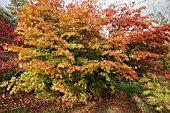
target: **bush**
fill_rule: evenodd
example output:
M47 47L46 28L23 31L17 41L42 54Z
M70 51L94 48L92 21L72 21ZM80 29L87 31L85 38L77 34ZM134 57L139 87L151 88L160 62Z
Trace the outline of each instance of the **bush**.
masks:
M161 111L166 108L166 109L170 110L170 80L165 79L163 76L159 76L153 75L152 76L144 77L139 81L141 84L145 89L143 92L143 96L144 94L147 98L147 103L156 107L156 110Z

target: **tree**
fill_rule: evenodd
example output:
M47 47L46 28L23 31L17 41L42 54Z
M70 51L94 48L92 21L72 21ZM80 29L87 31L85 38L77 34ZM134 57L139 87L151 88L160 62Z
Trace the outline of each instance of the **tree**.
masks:
M165 0L161 1L157 0L159 1L153 1L149 0L147 1L148 3L148 7L151 11L152 10L153 13L156 17L156 19L159 14L159 18L164 16L163 20L164 18L165 20L163 21L168 21L166 20L170 21L169 18L170 20L170 10L169 6L170 4L170 0Z
M18 52L20 60L24 61L22 65L19 65L26 71L19 77L13 77L10 82L4 82L4 84L8 84L8 89L12 88L11 93L16 93L21 90L27 92L33 91L38 95L45 95L47 96L57 94L55 97L62 96L61 101L73 101L71 102L81 101L86 102L89 94L95 97L101 97L105 94L113 94L115 90L115 83L117 79L123 81L136 81L145 76L149 76L148 73L159 75L164 68L162 62L157 62L164 59L164 55L168 50L166 43L168 40L168 32L170 29L170 25L158 26L153 25L154 20L149 20L150 15L142 16L141 11L145 8L143 7L136 9L131 8L133 6L117 6L113 4L104 10L101 10L97 4L96 0L90 0L72 3L65 7L62 6L63 1L56 0L50 1L38 0L35 2L26 3L25 6L20 9L21 10L18 14L20 20L17 28L17 32L25 37L24 44L22 47L14 44L8 45L8 50ZM107 37L101 33L103 26L107 26L107 29L111 31Z
M1 22L5 21L9 21L12 20L12 15L6 10L2 7L0 5L0 17L1 15L0 20Z
M5 50L5 46L8 44L10 44L14 43L18 45L21 45L23 41L23 37L20 35L16 35L18 34L14 32L16 28L16 23L14 23L14 21L17 17L16 13L13 13L10 11L5 10L3 7L0 7L0 26L1 24L0 29L0 45L1 59L1 67L0 70L2 71L4 67L2 67L2 65L8 65L5 63L7 63L6 61L12 57L13 57L12 53ZM13 3L9 4L8 8L13 9L15 9L19 11L19 6L21 5L25 5L23 4L27 1L26 0L22 1L24 0L18 1L18 2L14 0L15 1L11 0L11 2ZM12 66L10 63L9 66L11 65ZM2 62L3 61L5 62Z
M10 18L8 20L12 23L10 24L17 25L18 21L18 18L17 11L20 11L20 7L19 9L20 6L24 6L25 3L29 1L27 0L10 0L10 4L9 4L5 7L10 11L7 11L7 16L6 14L5 18Z
M168 23L168 19L160 12L157 12L156 16L155 14L155 18L158 22L158 25L163 25Z
M16 26L13 26L11 23L12 18L14 18L10 15L10 12L5 10L5 9L1 7L0 10L0 41L0 81L10 80L11 78L11 76L13 76L17 70L17 61L15 59L17 58L17 54L14 52L8 52L6 48L7 44L11 44L14 43L18 45L19 45L24 42L22 41L23 37L20 35L16 35L18 34L14 32L16 28ZM3 97L5 98L6 94L6 90L4 88L4 93Z

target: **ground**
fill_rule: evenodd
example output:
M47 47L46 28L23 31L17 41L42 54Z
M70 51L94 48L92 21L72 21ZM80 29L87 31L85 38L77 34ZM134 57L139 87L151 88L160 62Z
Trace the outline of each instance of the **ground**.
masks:
M139 101L142 101L138 98L140 97L135 97L134 94L126 92L120 91L116 93L116 94L112 96L106 97L104 99L100 99L96 101L90 102L86 105L84 105L80 103L78 103L71 108L66 105L66 103L64 107L60 107L58 102L56 101L44 101L41 99L35 97L33 93L29 93L21 92L20 93L15 95L11 95L7 94L7 98L2 98L2 89L0 89L0 113L2 112L5 113L29 113L27 112L36 113L61 113L142 113L146 112L146 108L141 105L136 104L137 100L139 104Z

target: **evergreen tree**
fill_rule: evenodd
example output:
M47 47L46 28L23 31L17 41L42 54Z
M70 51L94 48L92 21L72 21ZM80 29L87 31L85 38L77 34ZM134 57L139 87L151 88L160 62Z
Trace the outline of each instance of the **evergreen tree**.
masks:
M24 6L24 4L29 0L10 0L11 3L6 6L7 10L8 9L10 10L6 13L9 15L11 15L9 16L13 18L10 18L10 22L15 25L18 23L18 16L17 12L20 11L20 7L19 9L20 6Z
M5 22L3 21L7 21L12 22L13 18L13 16L10 11L8 11L4 8L1 6L0 7L0 23Z

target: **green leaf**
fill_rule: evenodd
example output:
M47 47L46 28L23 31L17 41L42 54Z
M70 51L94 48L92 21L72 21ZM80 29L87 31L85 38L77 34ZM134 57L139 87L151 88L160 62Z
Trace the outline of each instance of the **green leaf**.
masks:
M110 82L111 80L110 76L106 73L103 72L102 74L106 79L106 81Z

